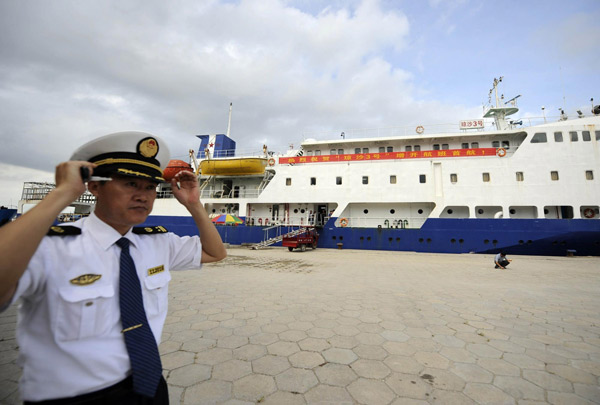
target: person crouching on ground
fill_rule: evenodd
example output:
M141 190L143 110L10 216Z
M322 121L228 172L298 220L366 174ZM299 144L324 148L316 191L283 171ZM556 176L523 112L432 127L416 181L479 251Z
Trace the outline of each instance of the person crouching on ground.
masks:
M507 259L506 257L506 253L504 252L500 252L495 256L494 260L496 269L500 268L501 269L506 269L506 266L508 266L512 260Z
M158 183L163 181L162 172L170 158L167 146L161 138L142 132L121 132L96 139L80 147L67 162L60 163L55 170L56 188L31 210L13 222L0 229L0 311L21 298L17 331L19 362L24 367L20 383L21 397L26 404L52 400L52 404L168 404L168 388L163 376L158 347L167 313L168 285L173 270L200 268L202 263L216 262L225 258L227 253L220 237L199 199L198 180L192 172L181 172L171 181L174 197L188 210L198 229L199 236L178 236L161 227L133 227L144 222L152 210ZM85 167L95 176L105 176L105 181L88 181L87 188L97 198L94 210L89 217L74 222L69 226L51 226L61 211L79 197L87 189L80 172Z

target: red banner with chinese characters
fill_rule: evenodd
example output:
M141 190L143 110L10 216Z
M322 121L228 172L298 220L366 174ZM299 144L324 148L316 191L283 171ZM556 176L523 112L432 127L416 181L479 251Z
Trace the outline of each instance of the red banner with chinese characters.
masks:
M311 163L334 162L366 161L383 160L413 159L426 158L424 159L455 157L496 156L496 148L476 148L474 149L433 150L420 151L375 153L357 154L327 155L311 156L289 157L279 157L279 164L296 164Z

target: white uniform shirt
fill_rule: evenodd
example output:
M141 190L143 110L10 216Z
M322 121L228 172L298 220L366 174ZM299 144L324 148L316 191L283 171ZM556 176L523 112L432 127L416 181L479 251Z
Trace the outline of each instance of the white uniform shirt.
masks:
M130 362L121 329L119 302L119 261L121 250L115 243L122 235L93 214L87 218L76 222L72 225L82 229L81 235L65 236L48 236L44 238L20 280L12 302L21 297L17 330L17 338L20 350L18 362L24 368L20 386L22 400L35 401L74 396L108 387L126 378L130 373ZM140 235L134 234L130 231L124 236L131 241L130 251L140 280L146 314L155 338L159 344L167 312L169 271L201 267L201 244L198 237L180 237L171 233Z

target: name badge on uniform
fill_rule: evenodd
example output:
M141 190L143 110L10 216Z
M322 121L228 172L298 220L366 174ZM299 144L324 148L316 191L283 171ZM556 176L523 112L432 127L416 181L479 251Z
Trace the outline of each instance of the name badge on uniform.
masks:
M70 283L76 285L83 286L92 284L98 280L102 277L102 275L96 274L85 274L80 276L79 276L70 280Z
M164 272L164 265L160 265L152 268L150 268L147 270L148 276L151 276L159 273Z

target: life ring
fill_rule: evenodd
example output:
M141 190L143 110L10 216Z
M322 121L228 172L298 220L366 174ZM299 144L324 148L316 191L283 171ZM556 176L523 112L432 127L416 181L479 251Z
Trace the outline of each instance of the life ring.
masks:
M416 127L416 131L418 134L422 134L424 131L424 127L421 125L420 125Z
M269 166L274 166L275 164L275 159L273 158L269 158L268 162Z
M584 217L590 219L595 217L595 211L593 209L589 208L585 209L583 213L584 213Z
M340 221L340 226L342 227L346 227L348 224L348 219L346 218L341 218Z
M506 156L506 152L507 153L505 148L498 148L497 150L497 154L499 157L503 157Z

